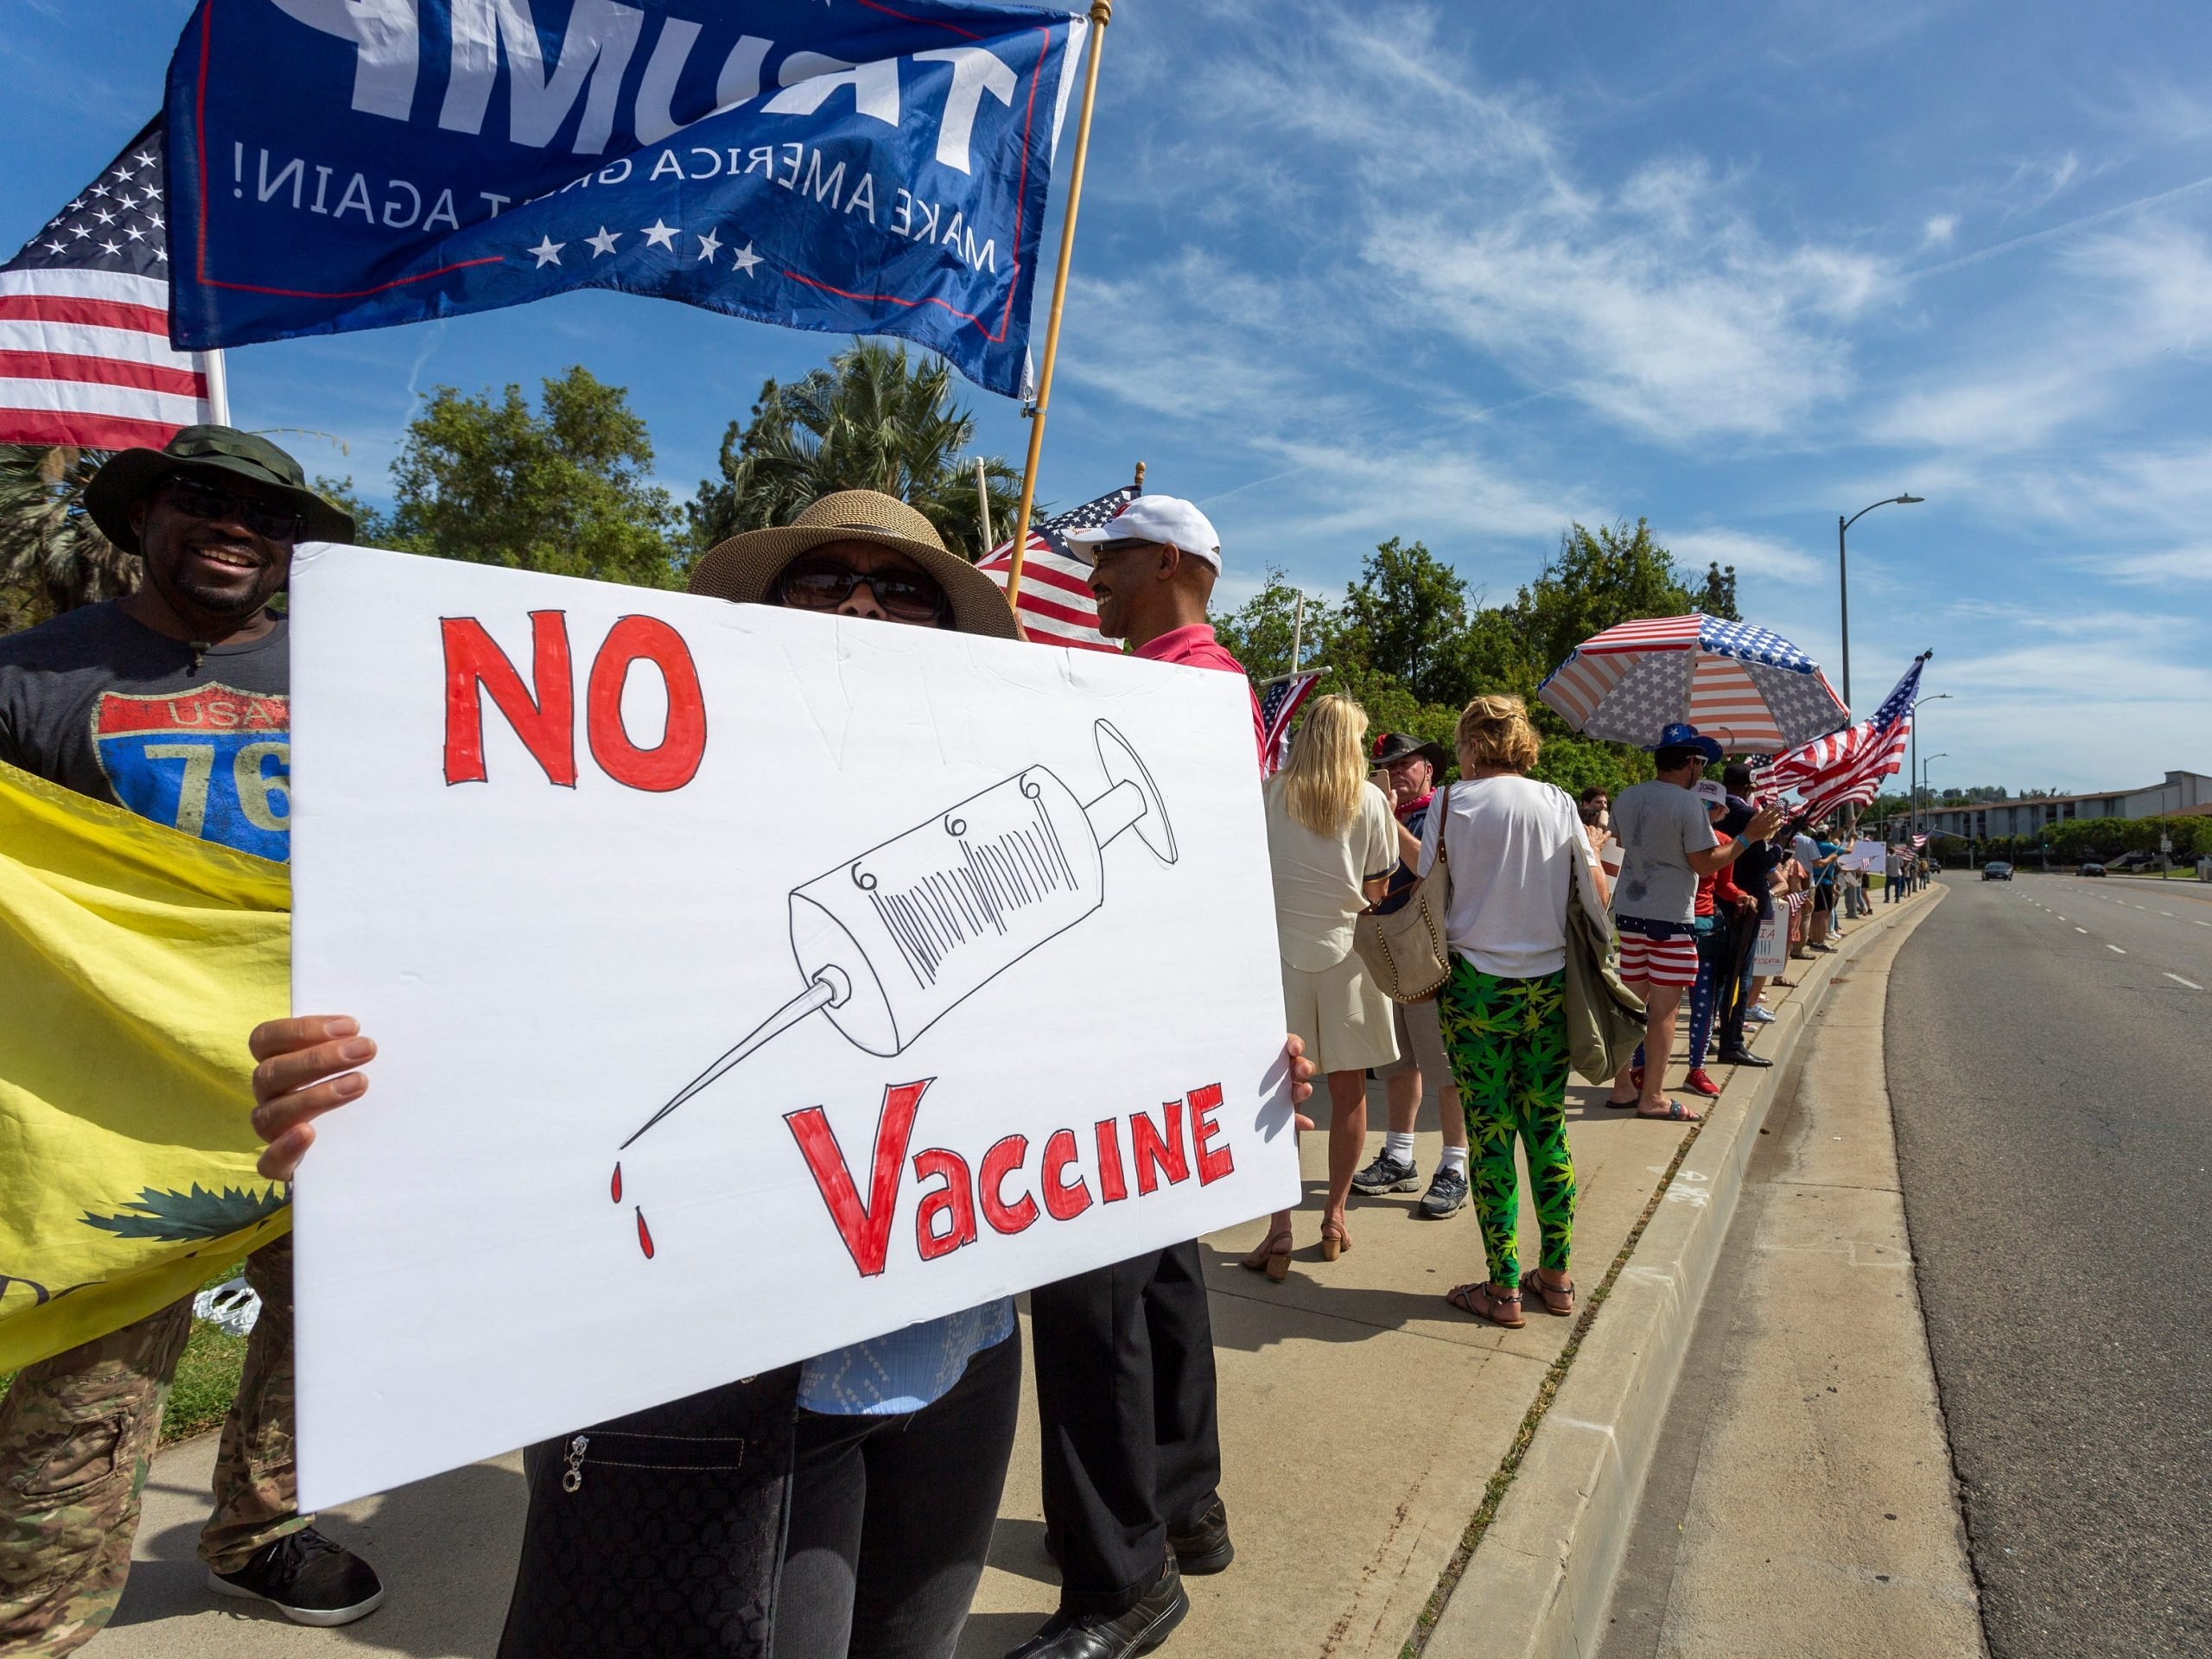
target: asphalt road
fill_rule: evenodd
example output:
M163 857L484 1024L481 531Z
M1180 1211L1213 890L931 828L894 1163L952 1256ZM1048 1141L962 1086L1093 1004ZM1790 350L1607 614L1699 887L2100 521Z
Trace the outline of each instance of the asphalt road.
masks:
M1907 1218L1992 1652L2001 1659L2049 1656L2202 1656L2212 1650L2212 890L2200 886L2024 874L2010 884L1951 877L1952 894L1903 947L1891 981L1884 1039Z

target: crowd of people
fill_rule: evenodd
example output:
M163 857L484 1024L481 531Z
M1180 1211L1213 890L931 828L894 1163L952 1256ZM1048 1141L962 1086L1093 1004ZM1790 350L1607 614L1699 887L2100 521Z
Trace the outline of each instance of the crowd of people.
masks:
M1708 782L1719 746L1685 726L1662 734L1649 781L1576 799L1532 777L1541 739L1518 698L1486 695L1462 711L1452 749L1381 732L1349 698L1319 698L1263 792L1294 1101L1324 1075L1331 1111L1318 1252L1325 1263L1352 1248L1352 1197L1421 1190L1414 1126L1432 1084L1443 1108L1441 1153L1415 1213L1442 1221L1472 1204L1487 1274L1449 1292L1467 1315L1517 1327L1525 1301L1571 1315L1575 1173L1566 1126L1570 912L1611 920L1624 978L1647 1004L1649 1047L1615 1077L1608 1104L1678 1126L1699 1118L1664 1087L1681 1001L1689 997L1688 1093L1718 1095L1705 1059L1717 1026L1719 1065L1764 1065L1745 1033L1767 1017L1751 950L1763 922L1784 906L1801 954L1831 950L1838 849L1816 825L1789 840L1740 766ZM1014 1303L1003 1299L550 1440L526 1450L527 1512L499 1651L512 1659L616 1655L944 1659L954 1651L982 1572L1013 1450L1025 1362ZM1033 1289L1029 1310L1047 1547L1061 1573L1059 1608L1008 1659L1119 1659L1159 1647L1189 1610L1185 1580L1231 1566L1204 1254L1191 1240ZM100 698L185 694L215 679L283 707L290 683L283 593L296 541L352 539L353 524L276 444L227 428L200 427L111 460L87 490L87 509L113 543L143 560L139 590L0 642L0 760L111 804L130 804L91 740ZM190 1323L188 1301L22 1371L0 1408L0 1652L60 1656L97 1635L120 1597L164 1402ZM290 1246L280 1240L248 1262L263 1306L215 1468L216 1508L200 1541L212 1588L323 1626L366 1617L385 1594L374 1568L297 1514L291 1457ZM691 589L722 600L1014 639L1020 632L1000 590L897 499L856 490L823 497L785 526L734 536L700 560ZM1242 674L1205 620L1223 556L1212 524L1189 502L1147 495L1074 541L1090 561L1101 630L1145 659ZM316 1118L363 1097L377 1044L351 1015L302 1014L251 1033L262 1174L289 1182L311 1153ZM1360 918L1402 907L1442 867L1448 976L1429 1001L1393 1001L1354 947ZM1276 1214L1245 1265L1281 1281L1300 1244L1294 1214ZM1517 1146L1526 1152L1541 1233L1536 1267L1521 1271ZM1365 1163L1369 1076L1382 1080L1388 1128Z

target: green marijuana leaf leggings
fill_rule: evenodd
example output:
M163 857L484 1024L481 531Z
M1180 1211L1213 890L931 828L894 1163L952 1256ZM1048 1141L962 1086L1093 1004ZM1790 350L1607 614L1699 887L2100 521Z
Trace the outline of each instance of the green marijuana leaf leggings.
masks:
M1524 980L1484 974L1464 959L1456 959L1453 972L1437 997L1445 1045L1464 1106L1471 1147L1471 1186L1492 1284L1504 1290L1520 1283L1518 1229L1520 1194L1515 1143L1516 1135L1526 1147L1540 1230L1541 1268L1559 1273L1568 1268L1576 1186L1564 1115L1569 1064L1564 971Z

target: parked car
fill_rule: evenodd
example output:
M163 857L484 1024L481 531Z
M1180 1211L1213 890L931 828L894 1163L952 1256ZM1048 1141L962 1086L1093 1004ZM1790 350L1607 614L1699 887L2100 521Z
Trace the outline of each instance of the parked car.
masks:
M2082 877L2105 877L2107 874L2106 868L2101 863L2089 862L2081 866L2077 874Z
M2011 880L2013 876L2013 866L2005 861L1992 861L1985 865L1982 874L1983 880Z

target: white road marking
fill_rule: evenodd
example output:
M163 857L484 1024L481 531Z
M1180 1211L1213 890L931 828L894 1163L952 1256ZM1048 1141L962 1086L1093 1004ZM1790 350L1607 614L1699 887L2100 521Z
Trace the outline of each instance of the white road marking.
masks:
M2176 974L2168 972L2164 976L2192 990L2202 991L2204 988Z
M2157 912L2164 918L2171 919L2173 918L2173 912Z
M2128 954L2124 950L2115 945L2107 944L2104 947L2116 954Z
M2086 935L2088 931L2085 928L2077 925L2075 930L2079 933Z

